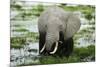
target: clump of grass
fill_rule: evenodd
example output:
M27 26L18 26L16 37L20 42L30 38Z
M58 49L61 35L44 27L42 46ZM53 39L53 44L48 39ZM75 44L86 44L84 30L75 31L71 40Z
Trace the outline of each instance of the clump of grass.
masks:
M85 18L89 20L91 20L93 17L91 12L86 14L85 13Z
M19 44L11 44L11 48L19 49L24 47L22 46L24 45Z
M10 4L11 8L15 8L17 10L21 10L22 8L22 6L17 4L11 4L11 6Z
M11 42L11 48L22 48L23 46L26 42L26 38L24 37L11 37L10 41L11 40L10 44Z
M39 38L39 34L34 32L29 32L26 34L26 38L27 37L32 39L32 41L37 42L38 42Z
M11 37L11 43L18 43L22 44L26 42L26 38L24 37Z
M32 12L33 10L33 15L38 16L36 17L40 16L41 12L45 11L44 10L44 6L41 4L36 5L38 6L33 7ZM36 7L36 8L35 9L35 7Z
M66 62L67 63L73 63L80 62L80 57L73 55L71 57L70 55Z
M34 37L35 39L39 39L39 34L34 32L28 32L27 35L27 37Z
M41 12L45 9L42 7L45 7L41 4L38 4L37 6L37 10Z
M95 29L94 27L90 28L85 28L81 30L76 34L78 35L82 34L80 35L84 35L88 34L89 35L93 33Z
M91 45L87 47L75 48L73 53L75 53L73 54L77 56L80 57L80 60L85 58L89 56L94 56L95 58L95 46L93 45Z

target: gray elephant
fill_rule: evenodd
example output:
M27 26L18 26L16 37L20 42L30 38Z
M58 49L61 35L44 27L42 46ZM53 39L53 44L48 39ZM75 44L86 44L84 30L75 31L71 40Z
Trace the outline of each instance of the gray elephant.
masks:
M40 54L45 54L43 55L47 54L52 55L56 54L61 55L66 55L68 56L72 53L73 49L73 36L79 29L81 25L79 16L76 14L72 12L67 12L65 11L61 8L56 6L52 6L52 7L47 8L49 9L44 10L42 14L40 14L40 16L38 20L39 37L39 50Z

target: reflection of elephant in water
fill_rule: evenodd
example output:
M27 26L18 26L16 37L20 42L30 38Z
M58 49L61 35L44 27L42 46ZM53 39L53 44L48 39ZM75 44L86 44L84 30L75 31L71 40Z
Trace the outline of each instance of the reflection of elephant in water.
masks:
M40 54L58 54L63 55L61 54L66 55L70 55L71 51L72 53L73 47L73 38L72 38L75 33L79 30L81 23L80 25L80 20L77 14L71 12L67 12L62 9L63 8L58 7L54 6L56 7L51 7L44 11L40 16L38 21L39 37L39 50Z

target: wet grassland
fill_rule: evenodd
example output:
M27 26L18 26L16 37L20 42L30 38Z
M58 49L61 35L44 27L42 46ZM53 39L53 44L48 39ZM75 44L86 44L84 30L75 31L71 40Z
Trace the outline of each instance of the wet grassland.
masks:
M35 5L30 5L26 3L21 2L21 4L13 3L11 3L11 36L10 40L11 46L11 65L14 66L19 65L17 66L24 65L30 65L47 64L51 64L64 63L68 63L85 62L94 62L95 60L95 6L85 5L79 5L71 6L64 4L59 4L58 6L64 9L64 10L74 12L74 11L79 13L80 14L81 22L81 26L80 30L76 33L73 39L74 39L74 50L70 57L68 59L66 56L62 57L56 56L40 56L39 53L39 47L38 43L39 37L37 26L38 17L39 17L42 11L45 11L43 10L49 6L45 5L42 5L42 3Z

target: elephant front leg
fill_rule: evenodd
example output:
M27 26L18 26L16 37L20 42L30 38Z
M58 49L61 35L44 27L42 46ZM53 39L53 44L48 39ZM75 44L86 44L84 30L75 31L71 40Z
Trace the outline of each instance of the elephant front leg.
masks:
M44 48L43 52L40 52L42 49L45 43L45 34L41 33L39 33L39 54L41 55L45 55L46 51Z

